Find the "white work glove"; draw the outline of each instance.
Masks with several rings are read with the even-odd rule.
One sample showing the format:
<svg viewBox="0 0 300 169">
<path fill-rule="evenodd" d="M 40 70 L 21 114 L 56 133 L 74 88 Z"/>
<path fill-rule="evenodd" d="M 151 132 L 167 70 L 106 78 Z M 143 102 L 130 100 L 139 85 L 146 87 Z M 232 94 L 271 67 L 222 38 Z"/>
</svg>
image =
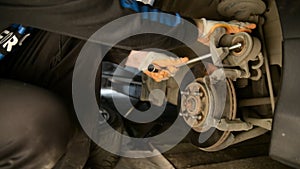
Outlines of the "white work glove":
<svg viewBox="0 0 300 169">
<path fill-rule="evenodd" d="M 178 66 L 183 64 L 190 60 L 186 57 L 182 58 L 174 58 L 162 53 L 155 52 L 139 51 L 132 51 L 129 56 L 129 58 L 126 63 L 126 66 L 129 66 L 134 67 L 142 71 L 147 75 L 152 78 L 157 82 L 159 82 L 163 80 L 166 80 L 171 77 L 175 75 L 175 74 L 178 70 Z M 157 71 L 153 72 L 148 71 L 148 67 L 150 64 L 154 65 L 154 66 Z"/>
<path fill-rule="evenodd" d="M 230 34 L 235 33 L 242 32 L 246 32 L 251 33 L 253 28 L 254 29 L 256 28 L 256 24 L 246 22 L 232 21 L 229 22 L 219 21 L 206 20 L 205 18 L 200 18 L 202 19 L 194 19 L 199 30 L 199 32 L 198 41 L 208 46 L 209 46 L 209 42 L 210 36 L 214 31 L 217 28 L 224 28 L 226 29 L 226 33 Z"/>
</svg>

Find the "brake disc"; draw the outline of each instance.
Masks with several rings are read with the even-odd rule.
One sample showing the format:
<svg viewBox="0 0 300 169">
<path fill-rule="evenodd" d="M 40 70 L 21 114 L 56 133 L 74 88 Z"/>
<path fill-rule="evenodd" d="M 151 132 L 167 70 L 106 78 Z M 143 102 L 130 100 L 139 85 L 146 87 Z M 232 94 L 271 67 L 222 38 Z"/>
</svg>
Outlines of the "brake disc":
<svg viewBox="0 0 300 169">
<path fill-rule="evenodd" d="M 216 90 L 212 87 L 208 87 L 212 85 L 205 84 L 205 80 L 198 78 L 193 82 L 189 83 L 181 94 L 181 114 L 186 122 L 193 130 L 191 134 L 191 140 L 192 144 L 196 145 L 200 149 L 206 151 L 216 151 L 226 147 L 222 146 L 230 136 L 231 131 L 221 131 L 213 127 L 213 119 L 216 115 L 215 106 L 219 106 L 218 105 Z M 226 86 L 227 90 L 226 101 L 224 110 L 219 118 L 225 118 L 229 120 L 232 120 L 236 118 L 236 114 L 237 104 L 235 90 L 232 82 L 230 79 L 226 79 Z M 208 136 L 204 142 L 199 141 L 199 136 L 207 136 Z"/>
</svg>

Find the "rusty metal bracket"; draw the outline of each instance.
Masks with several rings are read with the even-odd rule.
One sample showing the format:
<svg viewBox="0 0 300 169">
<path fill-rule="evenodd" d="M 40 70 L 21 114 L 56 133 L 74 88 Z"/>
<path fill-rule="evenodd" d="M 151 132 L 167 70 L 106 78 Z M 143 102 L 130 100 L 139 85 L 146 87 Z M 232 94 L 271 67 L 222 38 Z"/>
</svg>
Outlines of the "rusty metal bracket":
<svg viewBox="0 0 300 169">
<path fill-rule="evenodd" d="M 253 127 L 253 125 L 249 123 L 242 121 L 239 119 L 230 120 L 226 119 L 222 119 L 216 124 L 216 128 L 219 130 L 224 131 L 247 131 L 252 129 Z"/>
</svg>

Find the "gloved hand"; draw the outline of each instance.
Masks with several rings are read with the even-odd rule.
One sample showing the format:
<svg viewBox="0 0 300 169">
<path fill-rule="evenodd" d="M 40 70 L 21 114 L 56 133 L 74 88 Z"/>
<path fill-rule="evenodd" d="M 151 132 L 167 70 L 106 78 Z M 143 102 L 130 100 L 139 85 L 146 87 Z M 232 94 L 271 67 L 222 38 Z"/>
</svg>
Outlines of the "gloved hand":
<svg viewBox="0 0 300 169">
<path fill-rule="evenodd" d="M 152 78 L 157 82 L 159 82 L 163 80 L 166 80 L 171 77 L 175 75 L 175 74 L 178 70 L 178 66 L 179 66 L 185 63 L 189 60 L 187 57 L 181 58 L 174 58 L 170 57 L 167 59 L 161 59 L 153 60 L 151 64 L 153 64 L 158 71 L 156 72 L 151 72 L 146 69 L 143 72 L 147 75 Z"/>
<path fill-rule="evenodd" d="M 246 32 L 251 33 L 253 28 L 254 29 L 256 28 L 256 24 L 246 22 L 232 21 L 228 22 L 220 21 L 215 21 L 207 20 L 204 18 L 201 19 L 194 19 L 199 30 L 199 34 L 198 41 L 208 46 L 209 44 L 210 35 L 214 32 L 216 28 L 221 28 L 219 27 L 225 28 L 228 34 L 242 32 Z"/>
<path fill-rule="evenodd" d="M 133 49 L 129 55 L 125 65 L 128 66 L 136 68 L 141 71 L 142 71 L 147 75 L 152 78 L 157 82 L 168 79 L 169 77 L 174 76 L 178 69 L 177 66 L 178 66 L 185 63 L 189 60 L 187 57 L 183 58 L 174 58 L 167 55 L 163 53 L 144 51 L 134 51 Z M 148 71 L 148 66 L 152 63 L 157 70 L 158 71 L 152 72 Z"/>
</svg>

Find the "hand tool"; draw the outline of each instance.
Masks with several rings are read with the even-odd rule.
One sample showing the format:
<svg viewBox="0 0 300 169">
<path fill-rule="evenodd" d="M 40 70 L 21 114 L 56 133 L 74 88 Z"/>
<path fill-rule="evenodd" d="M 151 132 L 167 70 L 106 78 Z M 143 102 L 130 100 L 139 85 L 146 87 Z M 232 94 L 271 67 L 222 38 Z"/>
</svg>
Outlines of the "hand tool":
<svg viewBox="0 0 300 169">
<path fill-rule="evenodd" d="M 185 65 L 189 65 L 196 62 L 206 59 L 211 57 L 213 55 L 210 53 L 208 54 L 206 54 L 195 58 L 188 61 L 188 62 L 176 65 L 174 66 L 176 67 L 180 67 Z M 154 64 L 150 64 L 148 67 L 148 71 L 153 72 L 157 72 L 161 69 L 163 68 L 157 68 Z M 232 46 L 228 48 L 229 50 L 233 50 L 241 47 L 242 45 L 241 43 L 237 43 L 237 44 Z"/>
</svg>

